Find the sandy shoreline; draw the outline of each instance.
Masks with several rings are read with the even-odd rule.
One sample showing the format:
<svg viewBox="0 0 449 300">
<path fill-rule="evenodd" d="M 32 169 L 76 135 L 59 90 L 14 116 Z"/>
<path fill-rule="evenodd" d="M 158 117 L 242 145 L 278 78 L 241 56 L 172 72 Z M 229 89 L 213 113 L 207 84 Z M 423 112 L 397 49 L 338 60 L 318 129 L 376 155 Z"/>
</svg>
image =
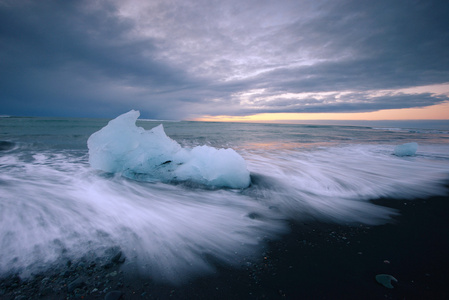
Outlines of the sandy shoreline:
<svg viewBox="0 0 449 300">
<path fill-rule="evenodd" d="M 136 276 L 125 269 L 119 249 L 113 249 L 109 256 L 95 261 L 71 262 L 63 269 L 53 270 L 26 281 L 14 276 L 0 279 L 0 299 L 120 299 L 149 299 L 306 299 L 447 299 L 449 295 L 449 259 L 447 255 L 449 251 L 449 196 L 408 201 L 395 199 L 378 199 L 375 203 L 397 209 L 400 213 L 392 224 L 377 226 L 352 226 L 314 222 L 290 224 L 291 232 L 278 240 L 269 242 L 257 262 L 247 263 L 241 270 L 219 265 L 215 274 L 197 278 L 178 286 L 156 283 L 149 278 Z M 375 281 L 376 274 L 390 274 L 398 280 L 393 289 L 388 289 Z"/>
</svg>

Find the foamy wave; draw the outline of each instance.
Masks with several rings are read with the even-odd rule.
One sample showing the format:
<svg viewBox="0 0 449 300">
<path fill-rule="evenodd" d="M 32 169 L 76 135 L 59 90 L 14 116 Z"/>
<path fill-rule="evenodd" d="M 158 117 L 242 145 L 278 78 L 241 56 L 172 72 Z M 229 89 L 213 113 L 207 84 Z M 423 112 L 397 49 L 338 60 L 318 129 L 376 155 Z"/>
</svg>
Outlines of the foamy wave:
<svg viewBox="0 0 449 300">
<path fill-rule="evenodd" d="M 131 264 L 139 267 L 141 271 L 154 276 L 155 280 L 181 281 L 188 275 L 209 272 L 214 268 L 206 259 L 207 255 L 231 265 L 238 266 L 257 252 L 265 239 L 276 235 L 284 231 L 284 225 L 273 219 L 270 210 L 249 198 L 231 191 L 194 189 L 160 183 L 156 184 L 141 183 L 120 177 L 110 177 L 100 176 L 77 158 L 42 153 L 34 155 L 34 161 L 30 163 L 15 157 L 1 160 L 8 163 L 14 162 L 16 168 L 0 174 L 1 193 L 0 198 L 0 272 L 21 272 L 23 276 L 43 269 L 64 259 L 76 259 L 90 252 L 100 254 L 107 247 L 120 246 Z M 264 218 L 251 218 L 250 214 L 258 214 Z"/>
<path fill-rule="evenodd" d="M 317 218 L 344 223 L 351 222 L 359 222 L 369 224 L 380 224 L 389 220 L 396 212 L 390 209 L 372 204 L 369 200 L 384 197 L 410 199 L 435 195 L 444 195 L 447 191 L 444 185 L 449 177 L 449 157 L 446 153 L 448 147 L 440 147 L 440 154 L 422 152 L 418 152 L 417 157 L 401 158 L 393 155 L 394 146 L 353 145 L 352 146 L 324 148 L 306 151 L 286 151 L 266 152 L 262 154 L 247 153 L 245 157 L 254 180 L 253 186 L 245 191 L 246 194 L 263 201 L 268 205 L 277 207 L 282 213 L 290 218 Z"/>
<path fill-rule="evenodd" d="M 214 269 L 213 260 L 238 267 L 262 251 L 265 240 L 275 238 L 286 232 L 287 220 L 301 221 L 309 218 L 341 223 L 383 224 L 398 212 L 388 208 L 375 205 L 368 200 L 382 197 L 411 198 L 445 194 L 444 184 L 449 176 L 449 152 L 446 144 L 435 147 L 421 146 L 414 157 L 398 157 L 393 155 L 394 145 L 351 145 L 353 146 L 310 148 L 299 150 L 268 150 L 261 152 L 242 152 L 251 173 L 252 185 L 243 190 L 193 188 L 185 184 L 148 183 L 129 180 L 123 177 L 99 172 L 90 168 L 87 156 L 72 155 L 68 152 L 51 153 L 41 152 L 23 155 L 7 153 L 0 157 L 0 252 L 0 274 L 19 271 L 23 276 L 69 260 L 75 260 L 87 254 L 100 255 L 109 247 L 119 246 L 127 258 L 127 264 L 134 266 L 149 275 L 155 280 L 182 281 L 193 275 L 209 273 Z"/>
</svg>

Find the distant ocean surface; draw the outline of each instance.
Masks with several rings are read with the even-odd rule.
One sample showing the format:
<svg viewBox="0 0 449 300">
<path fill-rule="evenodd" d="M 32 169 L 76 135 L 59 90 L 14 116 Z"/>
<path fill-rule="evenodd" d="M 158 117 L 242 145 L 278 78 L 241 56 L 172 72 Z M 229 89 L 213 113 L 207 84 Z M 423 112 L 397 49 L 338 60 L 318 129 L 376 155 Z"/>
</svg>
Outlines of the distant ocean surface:
<svg viewBox="0 0 449 300">
<path fill-rule="evenodd" d="M 237 189 L 211 187 L 185 182 L 169 183 L 160 181 L 146 182 L 96 170 L 89 165 L 87 140 L 95 132 L 106 126 L 109 120 L 100 119 L 38 118 L 1 117 L 0 123 L 0 276 L 15 273 L 27 276 L 70 260 L 75 260 L 87 255 L 100 256 L 110 247 L 120 247 L 127 258 L 127 264 L 133 265 L 156 280 L 173 282 L 182 281 L 192 275 L 208 274 L 215 269 L 210 259 L 238 268 L 255 257 L 267 241 L 281 237 L 287 230 L 287 222 L 314 220 L 344 224 L 362 224 L 377 225 L 388 223 L 398 211 L 374 204 L 370 200 L 384 198 L 409 199 L 447 194 L 445 187 L 449 178 L 449 131 L 441 129 L 390 128 L 353 126 L 192 122 L 161 122 L 138 120 L 137 125 L 148 130 L 162 123 L 168 136 L 186 148 L 204 145 L 217 148 L 232 148 L 244 158 L 251 180 L 250 187 Z M 401 157 L 393 155 L 395 146 L 410 142 L 418 143 L 417 155 Z"/>
</svg>

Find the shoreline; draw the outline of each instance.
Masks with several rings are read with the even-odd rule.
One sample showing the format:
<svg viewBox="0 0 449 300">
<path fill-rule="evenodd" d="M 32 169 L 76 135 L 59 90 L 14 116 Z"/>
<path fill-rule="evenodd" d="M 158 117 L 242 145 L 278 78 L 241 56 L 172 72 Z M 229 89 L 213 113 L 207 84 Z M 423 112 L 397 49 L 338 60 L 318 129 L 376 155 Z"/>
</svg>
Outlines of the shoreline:
<svg viewBox="0 0 449 300">
<path fill-rule="evenodd" d="M 69 263 L 64 269 L 52 269 L 27 280 L 12 276 L 0 279 L 0 299 L 6 299 L 155 299 L 314 299 L 447 299 L 449 295 L 449 286 L 446 281 L 449 276 L 449 219 L 446 214 L 449 209 L 449 195 L 412 200 L 388 199 L 376 199 L 373 203 L 397 209 L 399 213 L 390 224 L 372 226 L 361 225 L 355 226 L 311 221 L 304 223 L 289 222 L 290 232 L 277 239 L 266 244 L 258 261 L 250 263 L 239 269 L 217 264 L 215 274 L 194 278 L 178 286 L 153 282 L 150 278 L 137 275 L 128 270 L 119 249 L 112 249 L 109 255 L 95 260 Z M 393 289 L 388 289 L 375 281 L 376 274 L 390 274 L 398 280 Z"/>
</svg>

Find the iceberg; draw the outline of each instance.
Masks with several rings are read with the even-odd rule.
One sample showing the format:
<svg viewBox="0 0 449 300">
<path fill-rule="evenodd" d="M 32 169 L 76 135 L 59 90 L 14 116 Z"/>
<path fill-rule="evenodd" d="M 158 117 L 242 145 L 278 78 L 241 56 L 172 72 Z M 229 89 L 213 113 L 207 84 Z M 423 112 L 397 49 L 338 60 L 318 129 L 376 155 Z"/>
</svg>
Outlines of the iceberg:
<svg viewBox="0 0 449 300">
<path fill-rule="evenodd" d="M 207 146 L 199 146 L 192 148 L 184 148 L 179 144 L 166 135 L 162 124 L 149 130 L 136 126 L 136 121 L 140 115 L 139 111 L 132 110 L 110 121 L 106 126 L 91 135 L 87 141 L 89 152 L 89 162 L 92 168 L 111 173 L 119 173 L 123 176 L 132 179 L 146 181 L 179 182 L 189 181 L 209 186 L 236 188 L 247 188 L 250 184 L 250 174 L 247 169 L 245 160 L 233 149 L 218 149 Z"/>
<path fill-rule="evenodd" d="M 394 154 L 397 156 L 414 156 L 418 148 L 418 144 L 415 142 L 410 142 L 412 143 L 407 143 L 400 145 L 396 146 L 394 150 Z"/>
</svg>

